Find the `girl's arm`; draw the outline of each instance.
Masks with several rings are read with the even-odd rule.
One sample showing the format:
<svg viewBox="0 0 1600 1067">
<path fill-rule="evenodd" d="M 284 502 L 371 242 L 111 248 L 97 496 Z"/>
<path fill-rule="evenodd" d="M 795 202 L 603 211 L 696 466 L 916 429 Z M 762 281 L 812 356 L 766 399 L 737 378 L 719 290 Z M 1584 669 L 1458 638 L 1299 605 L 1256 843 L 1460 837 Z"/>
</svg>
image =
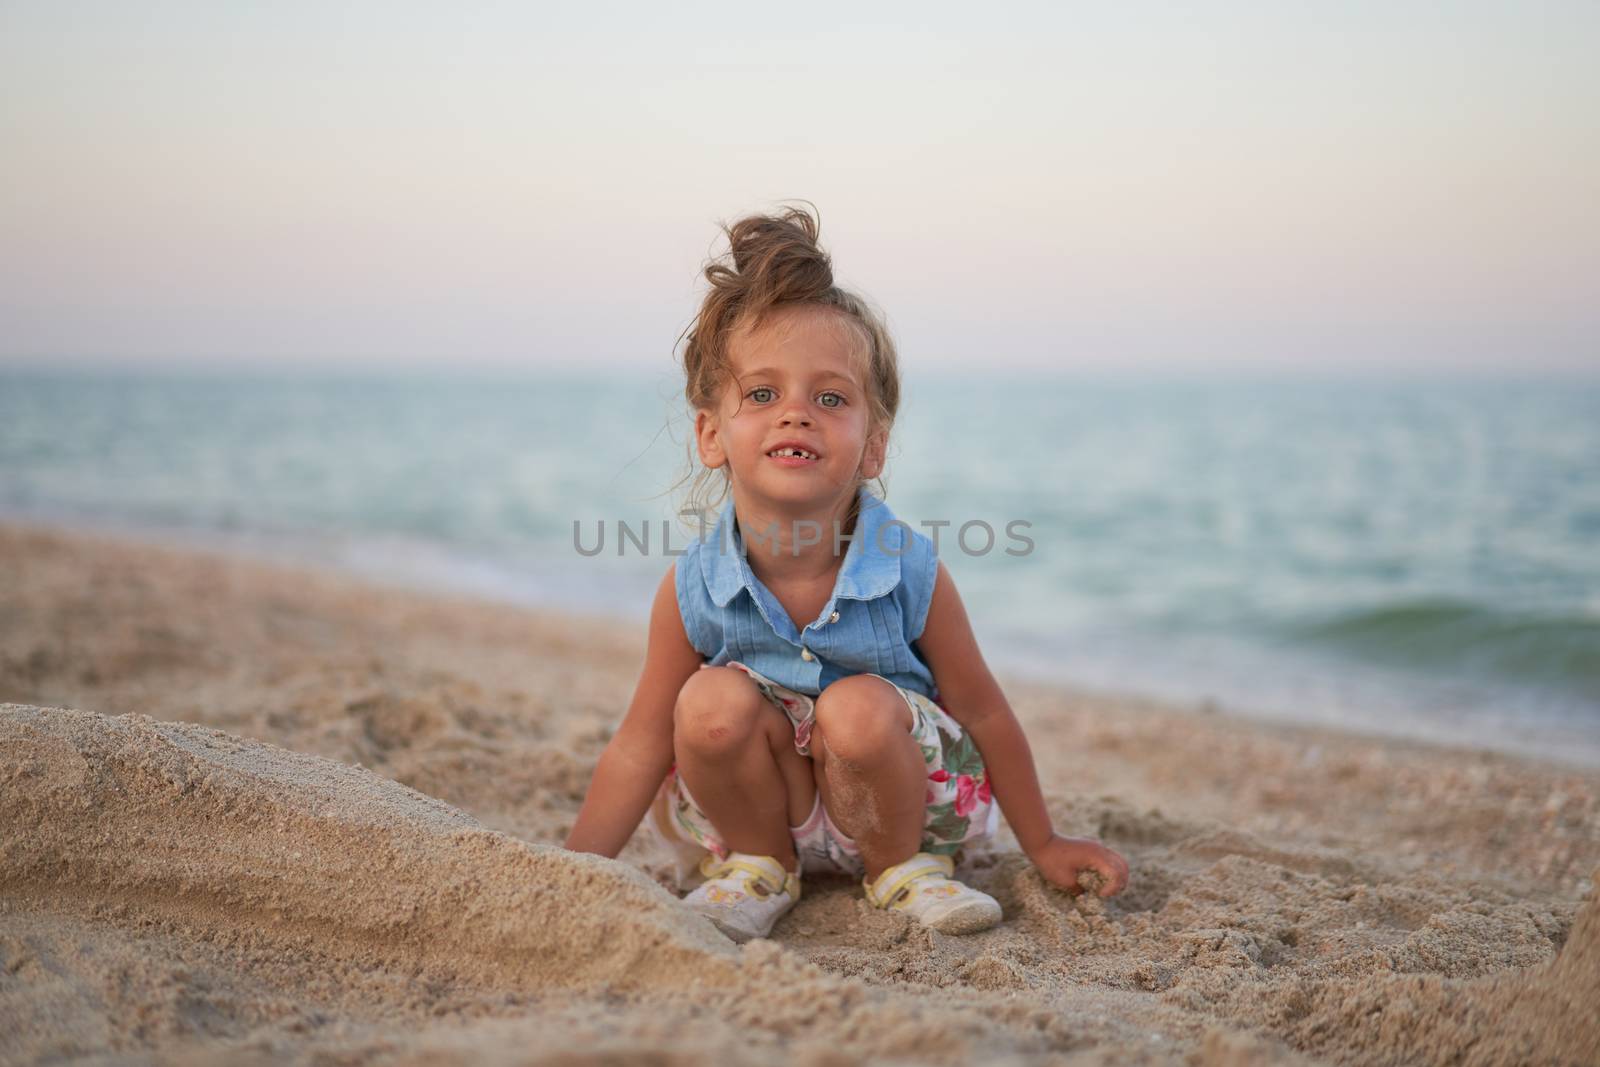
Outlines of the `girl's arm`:
<svg viewBox="0 0 1600 1067">
<path fill-rule="evenodd" d="M 1085 866 L 1098 870 L 1103 880 L 1099 895 L 1110 896 L 1126 886 L 1129 869 L 1124 859 L 1093 838 L 1065 838 L 1055 834 L 1041 793 L 1031 751 L 1017 719 L 983 659 L 963 605 L 945 565 L 940 560 L 927 620 L 917 645 L 929 665 L 948 713 L 969 732 L 983 759 L 990 787 L 1025 852 L 1048 879 L 1075 892 L 1077 871 Z"/>
<path fill-rule="evenodd" d="M 624 719 L 602 753 L 578 817 L 564 845 L 568 849 L 615 857 L 635 832 L 673 762 L 673 712 L 680 689 L 699 668 L 704 657 L 688 642 L 676 599 L 674 563 L 659 586 L 652 606 L 645 663 L 634 696 Z"/>
</svg>

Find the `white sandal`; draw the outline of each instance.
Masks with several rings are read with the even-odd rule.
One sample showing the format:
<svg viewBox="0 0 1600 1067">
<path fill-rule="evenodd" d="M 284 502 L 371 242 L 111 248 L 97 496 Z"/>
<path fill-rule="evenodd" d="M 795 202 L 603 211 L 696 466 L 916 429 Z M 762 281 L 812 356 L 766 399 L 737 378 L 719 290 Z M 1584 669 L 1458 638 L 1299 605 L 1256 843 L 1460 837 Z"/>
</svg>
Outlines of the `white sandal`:
<svg viewBox="0 0 1600 1067">
<path fill-rule="evenodd" d="M 1002 921 L 1002 909 L 994 898 L 953 879 L 954 863 L 950 857 L 923 852 L 904 862 L 883 871 L 875 881 L 864 880 L 867 899 L 874 907 L 904 911 L 925 925 L 946 934 L 968 934 L 988 929 Z"/>
<path fill-rule="evenodd" d="M 684 898 L 684 902 L 733 940 L 740 941 L 767 936 L 778 919 L 796 904 L 800 896 L 799 874 L 787 872 L 775 858 L 733 852 L 724 861 L 707 854 L 699 868 L 708 880 Z"/>
</svg>

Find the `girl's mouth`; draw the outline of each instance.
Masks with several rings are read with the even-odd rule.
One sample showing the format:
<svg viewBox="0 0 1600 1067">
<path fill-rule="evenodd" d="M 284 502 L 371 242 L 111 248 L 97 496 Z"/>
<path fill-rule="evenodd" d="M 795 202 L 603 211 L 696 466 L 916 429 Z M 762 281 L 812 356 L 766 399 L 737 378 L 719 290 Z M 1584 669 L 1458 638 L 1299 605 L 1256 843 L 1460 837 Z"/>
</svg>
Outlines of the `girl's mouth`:
<svg viewBox="0 0 1600 1067">
<path fill-rule="evenodd" d="M 794 468 L 808 466 L 818 462 L 819 458 L 816 454 L 805 450 L 793 447 L 774 449 L 766 455 L 783 466 Z"/>
</svg>

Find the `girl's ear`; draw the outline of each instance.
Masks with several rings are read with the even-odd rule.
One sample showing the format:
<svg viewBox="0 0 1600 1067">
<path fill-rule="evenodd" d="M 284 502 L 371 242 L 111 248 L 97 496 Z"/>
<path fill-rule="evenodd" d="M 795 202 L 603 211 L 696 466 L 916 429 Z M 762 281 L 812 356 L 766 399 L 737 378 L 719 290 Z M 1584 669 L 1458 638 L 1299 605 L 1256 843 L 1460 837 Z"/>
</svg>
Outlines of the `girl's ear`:
<svg viewBox="0 0 1600 1067">
<path fill-rule="evenodd" d="M 888 431 L 880 430 L 869 433 L 861 464 L 861 475 L 868 480 L 878 477 L 885 466 L 888 436 Z"/>
<path fill-rule="evenodd" d="M 723 467 L 728 460 L 720 438 L 720 428 L 718 416 L 707 409 L 697 409 L 695 423 L 696 447 L 702 463 L 709 469 L 717 469 Z"/>
</svg>

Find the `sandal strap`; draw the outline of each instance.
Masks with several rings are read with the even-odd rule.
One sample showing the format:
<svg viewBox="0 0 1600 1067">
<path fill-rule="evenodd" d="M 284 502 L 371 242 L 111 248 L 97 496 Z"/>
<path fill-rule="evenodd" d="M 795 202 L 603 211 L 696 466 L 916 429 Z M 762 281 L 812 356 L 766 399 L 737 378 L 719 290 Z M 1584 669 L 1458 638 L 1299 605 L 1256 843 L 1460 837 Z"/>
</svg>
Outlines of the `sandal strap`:
<svg viewBox="0 0 1600 1067">
<path fill-rule="evenodd" d="M 948 878 L 954 873 L 954 860 L 949 856 L 926 853 L 919 853 L 912 858 L 881 873 L 875 884 L 864 880 L 864 886 L 869 900 L 878 908 L 888 908 L 919 879 L 934 876 Z"/>
<path fill-rule="evenodd" d="M 717 879 L 740 873 L 747 874 L 746 885 L 760 896 L 757 886 L 769 893 L 775 894 L 787 888 L 797 901 L 800 895 L 799 880 L 794 873 L 784 871 L 782 879 L 775 879 L 772 871 L 774 867 L 781 871 L 782 867 L 775 859 L 768 857 L 755 857 L 740 853 L 731 853 L 728 858 L 721 860 L 709 854 L 701 860 L 700 871 L 709 879 Z M 766 860 L 772 867 L 762 864 L 757 860 Z"/>
</svg>

